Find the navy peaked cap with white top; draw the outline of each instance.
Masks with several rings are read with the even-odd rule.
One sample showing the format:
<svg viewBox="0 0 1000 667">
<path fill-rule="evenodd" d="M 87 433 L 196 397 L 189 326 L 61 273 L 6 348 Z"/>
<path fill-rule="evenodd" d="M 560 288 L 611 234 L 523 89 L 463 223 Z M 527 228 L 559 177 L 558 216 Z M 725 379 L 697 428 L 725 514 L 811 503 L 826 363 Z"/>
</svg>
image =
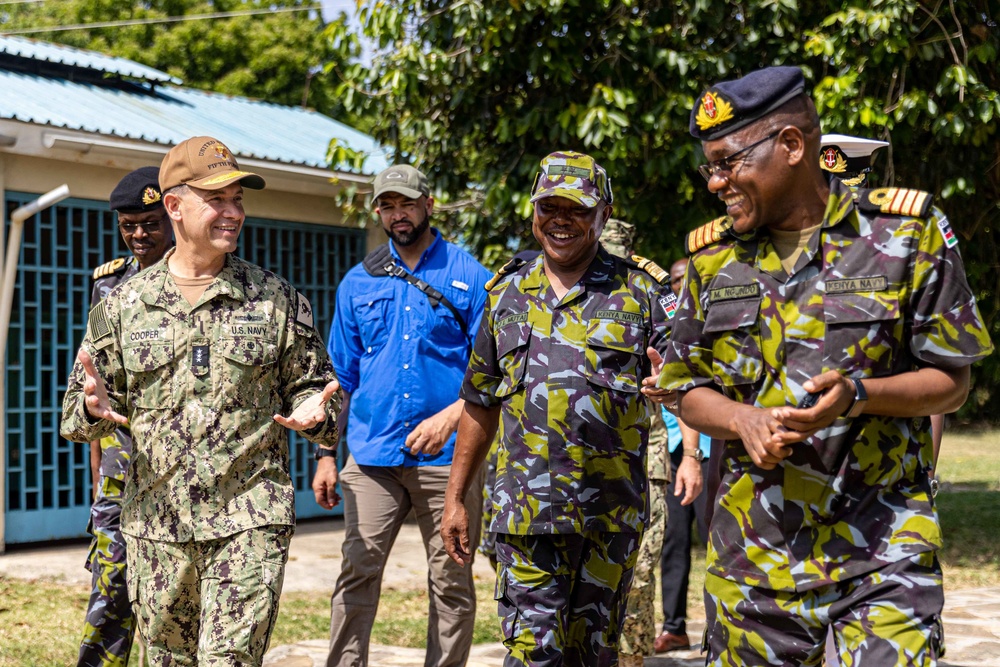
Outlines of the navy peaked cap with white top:
<svg viewBox="0 0 1000 667">
<path fill-rule="evenodd" d="M 805 92 L 805 81 L 803 73 L 799 67 L 777 66 L 754 71 L 738 79 L 719 82 L 711 86 L 701 94 L 691 114 L 689 126 L 691 135 L 703 141 L 709 141 L 723 137 L 748 125 L 766 116 L 790 100 Z"/>
</svg>

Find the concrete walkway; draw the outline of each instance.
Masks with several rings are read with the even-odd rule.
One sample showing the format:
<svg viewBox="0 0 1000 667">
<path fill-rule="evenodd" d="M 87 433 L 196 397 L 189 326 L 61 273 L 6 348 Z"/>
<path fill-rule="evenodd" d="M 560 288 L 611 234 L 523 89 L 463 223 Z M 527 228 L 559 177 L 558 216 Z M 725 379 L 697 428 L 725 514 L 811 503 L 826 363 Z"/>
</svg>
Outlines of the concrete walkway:
<svg viewBox="0 0 1000 667">
<path fill-rule="evenodd" d="M 943 667 L 1000 667 L 1000 588 L 960 591 L 947 590 L 944 614 L 947 655 L 939 664 Z M 292 541 L 283 592 L 316 591 L 331 592 L 340 569 L 343 522 L 338 519 L 303 521 Z M 89 575 L 83 567 L 88 545 L 80 544 L 23 550 L 0 555 L 0 576 L 27 579 L 45 579 L 83 587 L 89 586 Z M 425 587 L 427 572 L 422 542 L 416 524 L 408 523 L 402 529 L 389 559 L 384 578 L 383 587 L 406 591 Z M 325 663 L 327 640 L 323 636 L 289 646 L 272 646 L 265 659 L 267 667 L 319 667 Z M 423 667 L 423 650 L 384 646 L 372 646 L 369 667 Z M 646 667 L 696 667 L 705 663 L 696 646 L 690 651 L 680 651 L 645 659 Z M 506 651 L 499 643 L 473 647 L 467 667 L 501 667 Z M 473 575 L 479 580 L 492 580 L 494 575 L 486 559 L 476 558 Z M 689 636 L 694 640 L 700 639 L 704 620 L 690 619 Z M 482 608 L 479 612 L 489 614 L 494 610 Z"/>
</svg>

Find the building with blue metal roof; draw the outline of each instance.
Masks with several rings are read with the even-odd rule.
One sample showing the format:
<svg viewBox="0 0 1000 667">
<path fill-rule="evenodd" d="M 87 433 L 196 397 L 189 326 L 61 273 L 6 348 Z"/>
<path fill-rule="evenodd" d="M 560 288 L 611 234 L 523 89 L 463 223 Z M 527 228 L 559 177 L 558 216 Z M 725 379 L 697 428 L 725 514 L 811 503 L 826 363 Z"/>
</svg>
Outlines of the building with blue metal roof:
<svg viewBox="0 0 1000 667">
<path fill-rule="evenodd" d="M 59 413 L 66 380 L 86 325 L 93 268 L 127 252 L 106 199 L 123 175 L 142 166 L 158 164 L 171 146 L 193 135 L 209 135 L 222 140 L 235 154 L 240 164 L 266 178 L 266 190 L 245 192 L 246 219 L 238 254 L 289 279 L 313 303 L 318 330 L 325 336 L 331 321 L 335 289 L 348 269 L 362 259 L 368 247 L 380 241 L 376 225 L 367 230 L 344 224 L 337 198 L 345 184 L 364 185 L 387 164 L 384 152 L 372 138 L 318 112 L 187 88 L 163 72 L 121 58 L 18 37 L 0 36 L 0 193 L 5 209 L 2 255 L 10 211 L 65 183 L 70 187 L 70 198 L 31 217 L 25 222 L 4 366 L 6 415 L 0 470 L 0 492 L 5 510 L 0 517 L 0 545 L 84 536 L 89 514 L 91 488 L 88 447 L 58 437 Z M 291 462 L 299 518 L 320 513 L 310 489 L 312 470 L 311 447 L 295 435 L 291 441 Z M 327 162 L 328 149 L 332 140 L 367 155 L 360 173 Z"/>
</svg>

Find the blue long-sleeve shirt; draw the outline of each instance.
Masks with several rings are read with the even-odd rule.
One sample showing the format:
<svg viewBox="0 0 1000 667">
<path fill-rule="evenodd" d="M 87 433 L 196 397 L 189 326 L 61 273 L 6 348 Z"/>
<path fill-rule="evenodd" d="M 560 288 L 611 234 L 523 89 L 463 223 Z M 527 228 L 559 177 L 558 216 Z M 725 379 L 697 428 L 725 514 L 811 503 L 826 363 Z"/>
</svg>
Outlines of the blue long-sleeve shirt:
<svg viewBox="0 0 1000 667">
<path fill-rule="evenodd" d="M 443 293 L 462 315 L 466 325 L 465 330 L 444 303 L 433 308 L 424 292 L 402 279 L 390 276 L 372 277 L 361 264 L 351 268 L 337 290 L 335 311 L 328 347 L 341 387 L 351 394 L 347 428 L 347 445 L 358 464 L 380 466 L 450 465 L 453 456 L 455 437 L 454 433 L 438 455 L 416 457 L 401 450 L 409 433 L 422 421 L 456 401 L 487 296 L 484 285 L 492 275 L 468 253 L 446 241 L 434 230 L 435 238 L 411 273 Z M 400 266 L 406 267 L 390 240 L 390 250 Z"/>
</svg>

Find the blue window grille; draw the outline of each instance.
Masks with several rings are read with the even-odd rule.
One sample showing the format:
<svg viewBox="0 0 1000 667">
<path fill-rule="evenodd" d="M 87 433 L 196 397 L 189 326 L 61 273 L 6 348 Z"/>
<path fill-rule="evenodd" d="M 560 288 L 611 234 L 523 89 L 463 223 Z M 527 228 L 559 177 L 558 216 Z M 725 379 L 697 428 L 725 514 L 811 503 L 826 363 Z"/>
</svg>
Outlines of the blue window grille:
<svg viewBox="0 0 1000 667">
<path fill-rule="evenodd" d="M 62 400 L 67 378 L 87 325 L 93 268 L 110 259 L 128 254 L 106 202 L 70 198 L 26 220 L 8 337 L 6 387 L 6 542 L 13 544 L 84 536 L 91 502 L 91 488 L 88 445 L 65 441 L 58 434 Z M 317 328 L 325 340 L 329 332 L 336 288 L 346 271 L 365 256 L 364 230 L 248 218 L 241 236 L 239 255 L 289 279 L 313 304 Z M 297 516 L 304 518 L 325 513 L 315 502 L 310 486 L 313 469 L 312 445 L 294 433 L 290 439 L 292 478 L 295 486 Z M 14 209 L 35 199 L 38 195 L 7 191 L 6 198 L 7 221 Z"/>
</svg>

